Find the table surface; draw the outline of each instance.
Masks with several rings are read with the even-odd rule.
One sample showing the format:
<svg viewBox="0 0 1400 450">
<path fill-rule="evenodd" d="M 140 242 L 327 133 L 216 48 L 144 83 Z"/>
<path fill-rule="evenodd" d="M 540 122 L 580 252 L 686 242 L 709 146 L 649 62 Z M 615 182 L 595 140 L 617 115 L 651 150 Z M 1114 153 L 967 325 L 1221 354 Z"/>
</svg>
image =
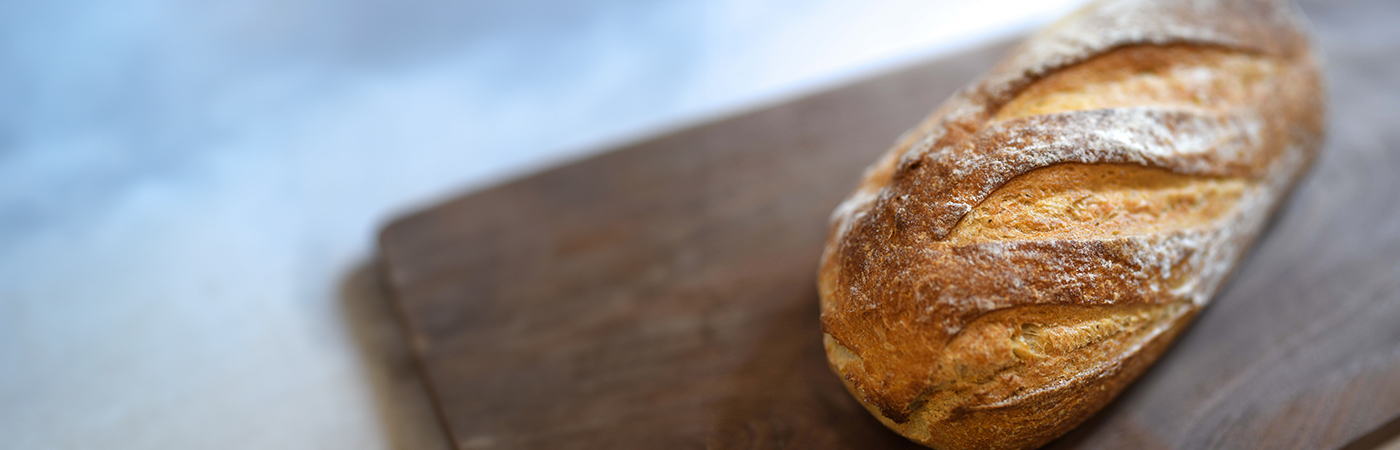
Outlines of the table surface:
<svg viewBox="0 0 1400 450">
<path fill-rule="evenodd" d="M 654 448 L 658 447 L 835 448 L 907 447 L 911 444 L 886 431 L 851 399 L 826 367 L 818 338 L 813 267 L 825 236 L 825 216 L 854 184 L 858 173 L 905 127 L 1004 53 L 1005 46 L 993 46 L 870 79 L 820 94 L 621 147 L 603 155 L 453 200 L 397 221 L 380 236 L 384 272 L 445 425 L 458 448 Z M 1392 126 L 1400 116 L 1400 34 L 1391 23 L 1400 5 L 1374 0 L 1305 5 L 1328 59 L 1330 138 L 1319 162 L 1212 304 L 1153 368 L 1101 413 L 1054 444 L 1052 448 L 1392 448 L 1400 431 L 1400 209 L 1400 130 Z"/>
<path fill-rule="evenodd" d="M 924 0 L 771 2 L 679 0 L 642 5 L 620 0 L 402 0 L 219 0 L 188 2 L 170 0 L 0 1 L 0 448 L 227 448 L 300 449 L 432 448 L 445 442 L 404 349 L 404 340 L 366 268 L 378 227 L 405 210 L 594 152 L 603 145 L 805 92 L 855 76 L 1019 30 L 1057 15 L 1075 1 L 928 1 Z"/>
</svg>

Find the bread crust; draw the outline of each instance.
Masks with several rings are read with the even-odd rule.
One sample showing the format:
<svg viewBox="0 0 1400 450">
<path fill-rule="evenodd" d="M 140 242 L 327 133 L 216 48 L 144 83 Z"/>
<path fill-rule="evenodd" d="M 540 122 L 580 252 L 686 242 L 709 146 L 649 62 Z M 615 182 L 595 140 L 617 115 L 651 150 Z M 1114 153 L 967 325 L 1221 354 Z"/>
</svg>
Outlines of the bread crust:
<svg viewBox="0 0 1400 450">
<path fill-rule="evenodd" d="M 1216 291 L 1286 193 L 1315 157 L 1324 129 L 1323 99 L 1316 57 L 1295 9 L 1283 1 L 1116 1 L 1094 4 L 1032 37 L 978 82 L 954 95 L 870 168 L 856 191 L 835 211 L 818 278 L 824 338 L 830 363 L 854 395 L 888 427 L 933 448 L 1028 448 L 1043 445 L 1088 418 L 1152 363 Z"/>
</svg>

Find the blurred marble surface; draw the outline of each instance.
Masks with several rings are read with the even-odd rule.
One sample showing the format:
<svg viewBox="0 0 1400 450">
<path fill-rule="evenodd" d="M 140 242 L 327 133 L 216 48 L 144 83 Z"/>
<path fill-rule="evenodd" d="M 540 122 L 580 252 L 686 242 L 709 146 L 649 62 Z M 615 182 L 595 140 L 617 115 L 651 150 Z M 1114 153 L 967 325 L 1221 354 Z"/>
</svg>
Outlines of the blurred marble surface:
<svg viewBox="0 0 1400 450">
<path fill-rule="evenodd" d="M 996 37 L 1022 32 L 1072 8 L 1079 0 L 914 1 L 698 1 L 433 0 L 59 1 L 0 1 L 0 437 L 0 448 L 440 448 L 446 446 L 394 321 L 369 269 L 375 231 L 395 215 L 462 192 L 587 155 L 593 149 L 786 98 Z"/>
</svg>

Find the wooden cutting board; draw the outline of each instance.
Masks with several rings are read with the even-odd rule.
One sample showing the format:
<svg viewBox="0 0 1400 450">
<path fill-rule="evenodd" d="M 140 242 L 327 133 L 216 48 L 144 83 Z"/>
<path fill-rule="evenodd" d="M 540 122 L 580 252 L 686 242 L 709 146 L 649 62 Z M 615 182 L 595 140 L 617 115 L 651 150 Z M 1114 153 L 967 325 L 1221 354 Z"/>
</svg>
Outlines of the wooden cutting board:
<svg viewBox="0 0 1400 450">
<path fill-rule="evenodd" d="M 853 187 L 862 169 L 934 106 L 992 65 L 1009 47 L 1005 42 L 876 77 L 809 97 L 612 150 L 587 160 L 469 195 L 393 222 L 380 236 L 383 271 L 447 430 L 458 448 L 908 448 L 914 445 L 885 429 L 854 401 L 827 368 L 820 341 L 815 274 L 830 211 Z M 1073 448 L 1371 448 L 1400 433 L 1400 181 L 1400 26 L 1400 2 L 1372 1 L 1305 6 L 1329 59 L 1332 127 L 1325 154 L 1220 295 L 1157 365 L 1105 410 L 1050 447 Z"/>
</svg>

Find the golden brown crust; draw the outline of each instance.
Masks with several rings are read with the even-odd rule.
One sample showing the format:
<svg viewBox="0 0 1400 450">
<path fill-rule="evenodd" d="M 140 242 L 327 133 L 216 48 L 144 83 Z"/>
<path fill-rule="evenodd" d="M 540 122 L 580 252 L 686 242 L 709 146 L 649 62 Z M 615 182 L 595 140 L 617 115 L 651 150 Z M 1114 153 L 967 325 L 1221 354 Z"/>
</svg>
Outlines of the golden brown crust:
<svg viewBox="0 0 1400 450">
<path fill-rule="evenodd" d="M 1085 10 L 1035 36 L 978 83 L 954 96 L 870 169 L 858 190 L 837 210 L 819 275 L 823 329 L 830 361 L 855 396 L 891 428 L 935 448 L 1022 448 L 1040 445 L 1072 428 L 1107 402 L 1150 363 L 1210 297 L 1259 230 L 1270 211 L 1313 158 L 1322 133 L 1322 101 L 1315 59 L 1293 9 L 1287 3 L 1260 0 L 1227 2 L 1182 1 L 1102 3 Z"/>
</svg>

